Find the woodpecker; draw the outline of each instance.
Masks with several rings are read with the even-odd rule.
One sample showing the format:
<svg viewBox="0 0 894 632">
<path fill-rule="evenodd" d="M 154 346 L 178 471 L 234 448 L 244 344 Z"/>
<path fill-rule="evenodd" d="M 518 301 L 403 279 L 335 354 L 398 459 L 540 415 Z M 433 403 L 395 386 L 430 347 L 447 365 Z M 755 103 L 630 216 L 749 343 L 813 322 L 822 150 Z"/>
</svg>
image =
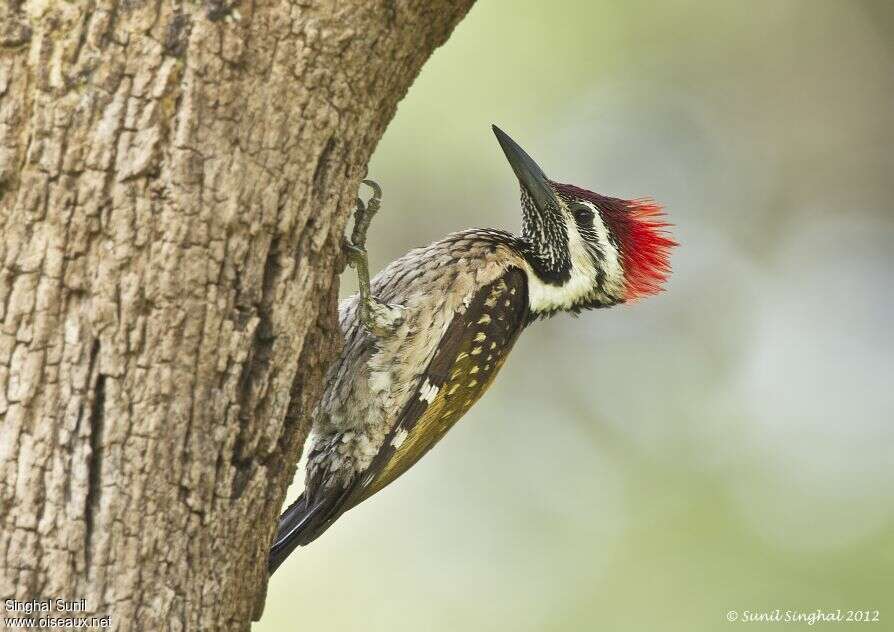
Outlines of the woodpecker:
<svg viewBox="0 0 894 632">
<path fill-rule="evenodd" d="M 489 388 L 522 330 L 535 320 L 561 313 L 608 307 L 660 292 L 670 272 L 669 255 L 674 246 L 660 205 L 649 199 L 623 200 L 550 180 L 530 156 L 502 130 L 492 126 L 497 139 L 520 184 L 523 221 L 521 237 L 496 229 L 470 229 L 454 233 L 426 247 L 414 249 L 389 265 L 370 282 L 365 247 L 366 228 L 379 206 L 380 188 L 368 180 L 375 191 L 367 207 L 358 199 L 353 234 L 346 246 L 349 262 L 359 271 L 360 291 L 339 305 L 339 320 L 346 344 L 327 374 L 324 394 L 313 414 L 313 433 L 308 453 L 305 492 L 282 514 L 267 566 L 271 575 L 297 546 L 309 544 L 343 514 L 394 481 L 428 452 Z"/>
</svg>

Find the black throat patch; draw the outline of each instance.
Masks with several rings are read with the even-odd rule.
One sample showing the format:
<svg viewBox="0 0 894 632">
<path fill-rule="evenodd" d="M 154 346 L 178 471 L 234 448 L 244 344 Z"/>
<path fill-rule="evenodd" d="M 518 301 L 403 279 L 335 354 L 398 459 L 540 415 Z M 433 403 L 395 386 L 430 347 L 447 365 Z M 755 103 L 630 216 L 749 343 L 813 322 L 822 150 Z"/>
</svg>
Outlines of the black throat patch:
<svg viewBox="0 0 894 632">
<path fill-rule="evenodd" d="M 523 214 L 522 247 L 519 252 L 528 262 L 539 278 L 545 283 L 561 287 L 570 277 L 571 267 L 567 230 L 559 208 L 538 209 L 527 191 L 522 186 L 521 195 Z"/>
</svg>

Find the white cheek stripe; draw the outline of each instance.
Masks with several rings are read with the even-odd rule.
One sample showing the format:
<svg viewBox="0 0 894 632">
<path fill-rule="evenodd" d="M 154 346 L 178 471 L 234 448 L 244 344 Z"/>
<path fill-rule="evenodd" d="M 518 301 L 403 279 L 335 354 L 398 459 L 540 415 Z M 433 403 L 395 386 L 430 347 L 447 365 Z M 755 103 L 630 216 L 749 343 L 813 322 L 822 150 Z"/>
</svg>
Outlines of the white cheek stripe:
<svg viewBox="0 0 894 632">
<path fill-rule="evenodd" d="M 567 309 L 595 294 L 597 271 L 592 258 L 572 218 L 566 216 L 565 220 L 568 234 L 568 244 L 572 267 L 569 279 L 561 286 L 547 284 L 540 280 L 531 267 L 525 263 L 528 278 L 529 304 L 533 312 L 549 311 Z M 603 258 L 603 264 L 605 275 L 605 298 L 624 296 L 624 275 L 618 251 L 608 239 L 608 232 L 597 209 L 590 203 L 585 203 L 595 212 L 594 228 Z"/>
<path fill-rule="evenodd" d="M 608 231 L 599 212 L 591 203 L 586 203 L 595 213 L 594 225 L 599 243 L 600 249 L 603 254 L 603 265 L 606 276 L 605 284 L 609 294 L 616 296 L 623 296 L 625 287 L 625 277 L 618 250 L 609 239 Z"/>
</svg>

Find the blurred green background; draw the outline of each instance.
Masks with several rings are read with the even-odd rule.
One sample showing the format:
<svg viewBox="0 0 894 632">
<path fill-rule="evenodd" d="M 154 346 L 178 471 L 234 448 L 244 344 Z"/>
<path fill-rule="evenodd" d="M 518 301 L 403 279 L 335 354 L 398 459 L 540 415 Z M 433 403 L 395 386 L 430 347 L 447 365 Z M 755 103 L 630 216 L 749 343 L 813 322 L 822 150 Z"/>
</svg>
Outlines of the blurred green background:
<svg viewBox="0 0 894 632">
<path fill-rule="evenodd" d="M 653 196 L 665 205 L 678 240 L 668 292 L 637 304 L 538 323 L 525 332 L 493 388 L 432 453 L 393 486 L 343 517 L 322 539 L 295 554 L 272 581 L 260 632 L 285 630 L 442 631 L 711 631 L 750 625 L 726 623 L 727 611 L 880 609 L 882 621 L 867 625 L 825 624 L 836 629 L 894 630 L 894 299 L 891 280 L 894 258 L 894 1 L 618 1 L 481 1 L 427 65 L 403 102 L 373 159 L 369 174 L 385 186 L 384 206 L 369 235 L 373 270 L 411 249 L 471 225 L 520 229 L 517 184 L 488 126 L 495 121 L 531 152 L 551 177 L 620 197 Z M 345 295 L 357 286 L 350 272 L 343 277 Z M 301 473 L 289 498 L 301 491 Z"/>
</svg>

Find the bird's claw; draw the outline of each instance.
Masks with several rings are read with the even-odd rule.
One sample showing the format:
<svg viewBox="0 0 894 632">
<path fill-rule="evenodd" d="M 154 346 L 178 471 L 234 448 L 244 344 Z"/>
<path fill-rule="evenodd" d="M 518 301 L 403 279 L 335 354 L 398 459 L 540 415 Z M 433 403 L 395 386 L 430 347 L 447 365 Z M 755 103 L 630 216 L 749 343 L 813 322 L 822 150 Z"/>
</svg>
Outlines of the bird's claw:
<svg viewBox="0 0 894 632">
<path fill-rule="evenodd" d="M 362 249 L 365 248 L 366 236 L 369 226 L 373 217 L 380 208 L 382 191 L 380 186 L 374 180 L 363 180 L 362 183 L 372 188 L 373 194 L 365 204 L 360 196 L 356 198 L 354 218 L 354 224 L 351 236 L 351 244 Z"/>
<path fill-rule="evenodd" d="M 374 192 L 365 204 L 359 196 L 356 200 L 353 229 L 350 240 L 345 240 L 344 247 L 348 262 L 357 272 L 360 297 L 359 310 L 361 323 L 375 336 L 384 336 L 394 332 L 404 321 L 402 306 L 382 303 L 372 295 L 371 291 L 366 244 L 366 235 L 373 216 L 380 208 L 382 192 L 381 188 L 374 180 L 363 180 L 362 183 L 370 187 Z"/>
<path fill-rule="evenodd" d="M 357 246 L 347 239 L 344 239 L 342 247 L 347 259 L 347 263 L 352 267 L 356 268 L 356 263 L 364 257 L 367 256 L 367 251 L 363 248 Z"/>
</svg>

